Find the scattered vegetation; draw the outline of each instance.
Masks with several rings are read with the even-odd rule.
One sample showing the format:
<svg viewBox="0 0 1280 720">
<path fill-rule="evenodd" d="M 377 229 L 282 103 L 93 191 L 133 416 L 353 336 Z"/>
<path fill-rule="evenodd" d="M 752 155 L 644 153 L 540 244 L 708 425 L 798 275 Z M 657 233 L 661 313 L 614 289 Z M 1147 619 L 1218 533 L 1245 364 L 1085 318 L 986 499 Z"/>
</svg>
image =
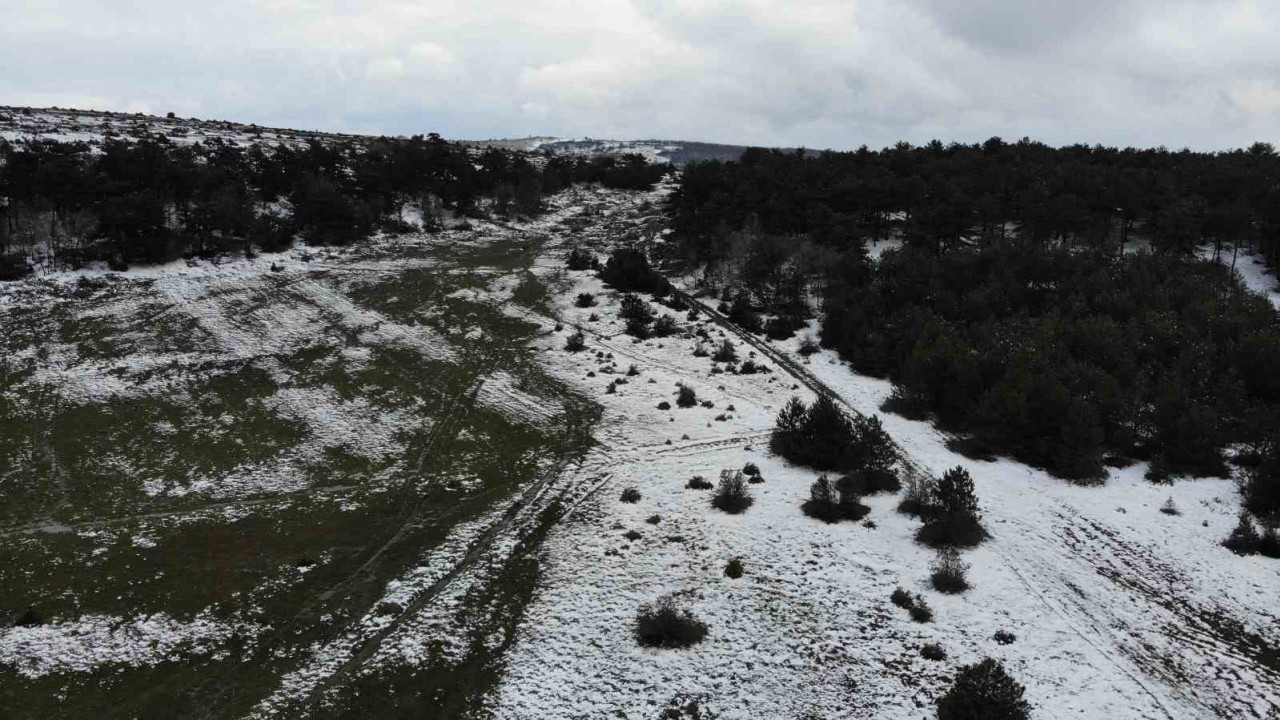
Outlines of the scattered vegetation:
<svg viewBox="0 0 1280 720">
<path fill-rule="evenodd" d="M 892 592 L 890 599 L 893 604 L 908 611 L 913 621 L 920 623 L 927 623 L 932 621 L 933 613 L 931 608 L 924 599 L 925 598 L 899 587 Z"/>
<path fill-rule="evenodd" d="M 641 493 L 637 488 L 629 487 L 622 491 L 620 498 L 621 501 L 625 503 L 638 503 L 641 499 Z"/>
<path fill-rule="evenodd" d="M 686 484 L 686 489 L 705 490 L 711 489 L 715 486 L 711 482 L 700 475 L 694 475 Z"/>
<path fill-rule="evenodd" d="M 775 453 L 794 462 L 821 470 L 834 470 L 852 472 L 866 470 L 890 474 L 897 457 L 891 440 L 876 417 L 858 417 L 851 421 L 829 396 L 822 395 L 809 407 L 794 396 L 779 413 L 770 441 L 770 447 Z"/>
<path fill-rule="evenodd" d="M 947 654 L 944 648 L 939 643 L 927 643 L 921 647 L 920 653 L 923 658 L 933 661 L 943 661 L 947 659 Z"/>
</svg>

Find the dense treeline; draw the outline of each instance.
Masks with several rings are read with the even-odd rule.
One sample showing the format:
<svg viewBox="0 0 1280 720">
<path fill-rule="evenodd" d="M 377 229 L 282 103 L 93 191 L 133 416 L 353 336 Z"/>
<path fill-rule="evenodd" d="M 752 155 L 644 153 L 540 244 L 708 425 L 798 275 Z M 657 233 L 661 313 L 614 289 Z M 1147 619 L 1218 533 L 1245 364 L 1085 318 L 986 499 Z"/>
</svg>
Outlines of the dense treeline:
<svg viewBox="0 0 1280 720">
<path fill-rule="evenodd" d="M 816 289 L 825 311 L 821 338 L 863 373 L 893 378 L 896 388 L 886 409 L 934 419 L 957 434 L 961 449 L 978 455 L 1005 453 L 1069 478 L 1100 478 L 1106 465 L 1148 458 L 1154 480 L 1181 474 L 1223 474 L 1230 446 L 1244 446 L 1233 458 L 1250 465 L 1244 494 L 1249 511 L 1265 522 L 1280 521 L 1280 319 L 1267 301 L 1246 291 L 1223 264 L 1197 260 L 1193 251 L 1204 242 L 1248 248 L 1280 261 L 1280 157 L 1268 144 L 1217 154 L 1075 146 L 1055 149 L 1027 140 L 1012 144 L 993 139 L 979 146 L 941 145 L 815 154 L 752 150 L 738 162 L 701 163 L 687 167 L 670 204 L 681 247 L 687 258 L 708 263 L 707 281 L 743 305 L 780 316 L 803 316 L 803 309 L 790 309 Z M 903 245 L 870 262 L 863 248 L 891 238 Z"/>
<path fill-rule="evenodd" d="M 443 210 L 467 217 L 479 214 L 526 215 L 540 211 L 543 197 L 576 182 L 600 182 L 614 188 L 650 188 L 669 168 L 650 165 L 639 157 L 577 159 L 551 156 L 538 162 L 524 154 L 492 149 L 477 151 L 432 136 L 407 138 L 376 138 L 364 142 L 326 143 L 314 140 L 303 146 L 252 144 L 244 147 L 219 141 L 179 145 L 158 134 L 133 140 L 107 139 L 96 149 L 86 143 L 35 140 L 18 143 L 0 142 L 0 256 L 16 245 L 44 244 L 72 265 L 91 259 L 110 259 L 118 263 L 161 261 L 189 254 L 208 256 L 253 248 L 278 249 L 298 238 L 317 245 L 355 242 L 378 230 L 407 230 L 406 211 L 419 215 L 426 230 L 437 227 Z"/>
<path fill-rule="evenodd" d="M 1099 477 L 1106 451 L 1153 460 L 1153 475 L 1224 473 L 1223 450 L 1232 440 L 1255 439 L 1280 398 L 1280 327 L 1268 301 L 1244 291 L 1221 264 L 1143 252 L 1116 256 L 1094 251 L 1038 248 L 1005 244 L 938 255 L 915 247 L 888 252 L 864 274 L 846 276 L 830 285 L 821 337 L 864 373 L 892 377 L 897 385 L 890 407 L 906 414 L 933 414 L 944 426 L 973 433 L 978 450 L 984 445 L 1071 478 Z"/>
<path fill-rule="evenodd" d="M 938 251 L 964 244 L 983 244 L 1014 236 L 1034 243 L 1060 242 L 1116 250 L 1139 233 L 1156 248 L 1188 250 L 1201 239 L 1251 245 L 1272 260 L 1280 260 L 1280 158 L 1270 144 L 1258 143 L 1246 150 L 1212 154 L 1081 146 L 1056 149 L 1028 139 L 1011 144 L 994 137 L 981 145 L 945 145 L 936 141 L 920 148 L 904 143 L 882 151 L 826 152 L 819 154 L 751 149 L 737 162 L 708 162 L 689 165 L 672 200 L 675 225 L 690 251 L 705 259 L 729 251 L 731 232 L 751 223 L 767 234 L 804 235 L 819 243 L 845 247 L 899 235 L 908 243 Z"/>
</svg>

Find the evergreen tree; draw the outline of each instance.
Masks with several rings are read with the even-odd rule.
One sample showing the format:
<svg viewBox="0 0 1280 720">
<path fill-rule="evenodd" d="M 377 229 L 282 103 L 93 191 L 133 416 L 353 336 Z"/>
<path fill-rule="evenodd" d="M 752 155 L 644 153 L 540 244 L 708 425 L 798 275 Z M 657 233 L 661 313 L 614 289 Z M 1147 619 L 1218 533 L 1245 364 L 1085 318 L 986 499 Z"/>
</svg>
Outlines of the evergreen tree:
<svg viewBox="0 0 1280 720">
<path fill-rule="evenodd" d="M 1025 720 L 1030 715 L 1030 706 L 1024 699 L 1025 688 L 1010 676 L 1000 662 L 989 657 L 978 663 L 961 668 L 951 688 L 937 702 L 937 720 Z"/>
</svg>

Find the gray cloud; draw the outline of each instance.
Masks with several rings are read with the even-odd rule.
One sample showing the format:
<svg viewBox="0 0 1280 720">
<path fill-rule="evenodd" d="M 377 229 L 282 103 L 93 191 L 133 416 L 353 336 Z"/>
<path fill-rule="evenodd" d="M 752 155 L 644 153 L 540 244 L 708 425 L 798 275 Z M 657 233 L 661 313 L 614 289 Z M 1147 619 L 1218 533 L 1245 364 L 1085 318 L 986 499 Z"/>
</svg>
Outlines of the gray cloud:
<svg viewBox="0 0 1280 720">
<path fill-rule="evenodd" d="M 179 0 L 20 0 L 0 17 L 0 103 L 80 106 L 161 112 L 348 131 L 402 133 L 437 131 L 456 138 L 539 134 L 677 138 L 819 147 L 883 146 L 900 139 L 978 141 L 995 134 L 1049 141 L 1215 148 L 1280 138 L 1280 6 L 1260 0 L 1127 0 L 1059 2 L 1052 0 L 746 0 L 497 0 L 234 0 L 198 4 Z"/>
</svg>

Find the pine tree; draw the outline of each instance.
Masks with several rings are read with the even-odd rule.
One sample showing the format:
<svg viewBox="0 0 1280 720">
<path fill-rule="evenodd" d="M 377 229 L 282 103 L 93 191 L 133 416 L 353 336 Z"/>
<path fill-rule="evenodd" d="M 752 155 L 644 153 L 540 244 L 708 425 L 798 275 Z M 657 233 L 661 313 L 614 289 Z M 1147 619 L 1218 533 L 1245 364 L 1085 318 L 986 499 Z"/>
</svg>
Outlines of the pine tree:
<svg viewBox="0 0 1280 720">
<path fill-rule="evenodd" d="M 1257 552 L 1260 541 L 1260 537 L 1247 511 L 1243 509 L 1240 514 L 1237 526 L 1223 543 L 1224 546 L 1239 555 L 1249 555 Z"/>
<path fill-rule="evenodd" d="M 975 516 L 978 509 L 976 494 L 972 478 L 966 469 L 961 466 L 956 466 L 944 474 L 938 483 L 938 501 L 943 514 L 952 517 Z"/>
<path fill-rule="evenodd" d="M 1102 461 L 1104 434 L 1096 411 L 1090 403 L 1076 398 L 1070 405 L 1061 425 L 1059 445 L 1053 455 L 1054 473 L 1068 479 L 1084 480 L 1099 478 L 1103 473 Z"/>
<path fill-rule="evenodd" d="M 978 663 L 961 668 L 952 688 L 937 701 L 937 720 L 1024 720 L 1029 717 L 1030 707 L 1024 699 L 1025 688 L 1008 674 L 1001 663 L 989 657 Z"/>
<path fill-rule="evenodd" d="M 770 441 L 770 448 L 777 455 L 794 460 L 802 440 L 802 433 L 807 411 L 804 402 L 793 396 L 779 413 Z"/>
</svg>

